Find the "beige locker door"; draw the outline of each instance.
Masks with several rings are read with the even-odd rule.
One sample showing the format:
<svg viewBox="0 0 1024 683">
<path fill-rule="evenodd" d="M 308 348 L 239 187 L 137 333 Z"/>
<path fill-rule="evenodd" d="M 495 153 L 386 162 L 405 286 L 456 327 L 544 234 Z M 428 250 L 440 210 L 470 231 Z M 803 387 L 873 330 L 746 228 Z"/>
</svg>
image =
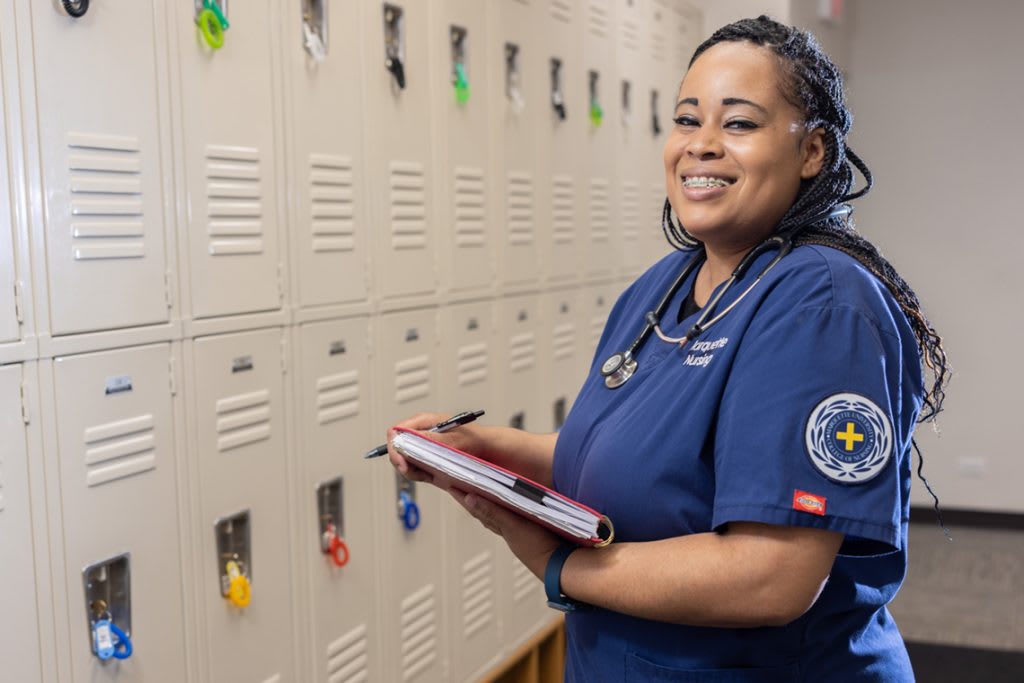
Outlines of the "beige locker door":
<svg viewBox="0 0 1024 683">
<path fill-rule="evenodd" d="M 623 288 L 621 284 L 615 283 L 590 286 L 581 291 L 580 295 L 579 318 L 579 327 L 580 371 L 581 383 L 587 379 L 592 365 L 595 360 L 595 353 L 609 314 Z"/>
<path fill-rule="evenodd" d="M 545 431 L 558 431 L 569 412 L 582 383 L 581 364 L 581 328 L 579 323 L 581 292 L 576 288 L 549 292 L 541 295 L 544 336 L 541 374 L 544 379 L 544 400 L 540 407 L 544 411 Z"/>
<path fill-rule="evenodd" d="M 39 135 L 45 215 L 47 272 L 49 281 L 51 329 L 55 335 L 164 322 L 169 316 L 165 277 L 167 264 L 159 123 L 161 119 L 157 82 L 163 68 L 155 32 L 158 23 L 153 4 L 128 0 L 95 3 L 85 16 L 73 20 L 57 8 L 57 3 L 30 3 L 39 119 Z"/>
<path fill-rule="evenodd" d="M 499 639 L 497 603 L 497 569 L 496 554 L 500 540 L 460 507 L 447 501 L 444 507 L 453 543 L 446 555 L 448 562 L 445 572 L 448 589 L 451 663 L 450 681 L 476 680 L 481 674 L 497 665 L 502 643 Z M 482 409 L 488 411 L 480 422 L 499 422 L 495 404 L 497 356 L 495 352 L 494 303 L 487 301 L 449 307 L 440 311 L 440 373 L 443 380 L 440 404 L 451 412 Z"/>
<path fill-rule="evenodd" d="M 547 416 L 541 405 L 541 362 L 540 358 L 542 329 L 540 303 L 537 294 L 505 298 L 499 301 L 499 336 L 500 362 L 498 379 L 502 394 L 499 404 L 501 412 L 498 423 L 542 433 L 548 426 Z"/>
<path fill-rule="evenodd" d="M 549 258 L 546 279 L 554 284 L 581 280 L 584 265 L 584 250 L 587 243 L 588 216 L 590 209 L 589 169 L 584 176 L 586 157 L 581 151 L 586 149 L 588 130 L 590 126 L 587 75 L 583 60 L 583 44 L 584 24 L 587 20 L 585 0 L 558 0 L 549 4 L 544 22 L 546 62 L 543 72 L 547 81 L 547 109 L 541 125 L 543 177 L 550 178 L 550 183 L 544 190 L 542 198 L 548 234 L 546 245 Z M 560 63 L 558 87 L 564 103 L 566 117 L 563 121 L 551 107 L 553 84 L 553 62 L 556 58 Z"/>
<path fill-rule="evenodd" d="M 586 0 L 587 22 L 583 37 L 584 73 L 586 89 L 586 103 L 596 102 L 602 112 L 599 126 L 591 116 L 586 127 L 586 152 L 580 177 L 588 184 L 582 193 L 585 198 L 580 214 L 584 226 L 584 276 L 590 280 L 612 278 L 621 263 L 621 228 L 619 222 L 617 173 L 622 161 L 616 153 L 617 142 L 622 134 L 623 97 L 621 71 L 616 61 L 618 54 L 615 36 L 613 0 Z"/>
<path fill-rule="evenodd" d="M 298 267 L 298 299 L 301 307 L 361 301 L 367 298 L 368 221 L 364 187 L 365 163 L 362 152 L 363 106 L 353 106 L 362 90 L 361 45 L 358 3 L 318 3 L 327 10 L 308 24 L 318 38 L 326 25 L 326 52 L 320 62 L 306 46 L 302 9 L 308 4 L 302 0 L 289 0 L 282 25 L 290 95 L 291 172 L 288 182 L 293 199 L 296 260 Z"/>
<path fill-rule="evenodd" d="M 173 2 L 180 60 L 179 94 L 176 103 L 181 112 L 188 225 L 192 315 L 198 318 L 277 309 L 282 305 L 282 276 L 279 263 L 278 186 L 274 140 L 277 95 L 272 85 L 276 80 L 272 65 L 276 10 L 271 0 L 237 0 L 227 3 L 229 25 L 222 48 L 212 52 L 198 35 L 193 2 Z"/>
<path fill-rule="evenodd" d="M 395 0 L 391 2 L 364 2 L 364 58 L 366 78 L 365 110 L 372 123 L 366 128 L 368 177 L 376 235 L 373 256 L 377 295 L 384 300 L 421 298 L 437 292 L 436 252 L 438 239 L 430 227 L 434 225 L 430 103 L 432 79 L 428 59 L 428 30 L 427 3 L 414 0 Z M 397 55 L 392 64 L 402 64 L 405 88 L 399 87 L 397 78 L 386 67 L 386 23 Z"/>
<path fill-rule="evenodd" d="M 179 542 L 176 451 L 171 391 L 171 353 L 168 343 L 59 358 L 53 361 L 59 471 L 59 481 L 51 484 L 50 495 L 61 500 L 62 520 L 58 533 L 63 542 L 66 574 L 56 602 L 70 626 L 70 658 L 75 678 L 92 681 L 161 681 L 176 683 L 186 678 L 182 584 L 182 554 Z M 83 567 L 129 552 L 132 657 L 118 664 L 101 662 L 91 651 L 89 619 L 82 574 Z"/>
<path fill-rule="evenodd" d="M 376 596 L 379 582 L 377 570 L 378 543 L 373 528 L 372 470 L 385 464 L 364 461 L 361 455 L 373 445 L 370 415 L 373 392 L 370 375 L 368 318 L 362 318 L 308 324 L 301 326 L 301 398 L 302 480 L 299 488 L 302 538 L 300 551 L 306 554 L 310 602 L 302 612 L 311 628 L 315 682 L 326 683 L 341 680 L 380 680 L 380 644 L 377 638 Z M 349 561 L 341 568 L 322 551 L 318 485 L 340 479 L 340 503 L 334 503 L 332 491 L 320 489 L 319 494 L 349 551 Z"/>
<path fill-rule="evenodd" d="M 476 0 L 446 0 L 438 6 L 432 37 L 447 36 L 447 40 L 432 40 L 434 72 L 437 83 L 434 102 L 441 123 L 443 147 L 438 153 L 439 168 L 443 168 L 439 186 L 443 187 L 447 199 L 437 208 L 444 224 L 448 226 L 448 243 L 440 250 L 446 289 L 453 294 L 487 292 L 495 281 L 495 229 L 488 213 L 491 182 L 487 138 L 489 104 L 492 88 L 486 73 L 487 57 L 501 54 L 487 34 L 487 14 L 494 5 Z M 458 63 L 465 77 L 469 95 L 467 101 L 459 102 L 453 81 L 456 77 Z"/>
<path fill-rule="evenodd" d="M 8 147 L 6 138 L 7 124 L 6 101 L 0 105 L 0 343 L 19 339 L 21 335 L 16 306 L 15 291 L 17 272 L 15 266 L 14 238 L 13 231 L 15 222 L 10 199 L 12 190 L 8 173 Z M 5 91 L 3 62 L 0 58 L 0 93 Z"/>
<path fill-rule="evenodd" d="M 415 485 L 415 500 L 420 512 L 419 526 L 408 531 L 398 516 L 399 496 L 395 472 L 389 463 L 378 461 L 367 464 L 374 469 L 377 485 L 378 536 L 382 555 L 382 638 L 388 643 L 382 681 L 439 681 L 444 679 L 447 636 L 444 628 L 447 599 L 444 583 L 445 533 L 441 506 L 450 504 L 447 495 L 428 485 Z M 380 414 L 373 442 L 379 443 L 387 426 L 420 411 L 438 409 L 438 387 L 436 310 L 425 309 L 380 317 L 374 333 L 374 344 L 378 364 L 376 373 Z"/>
<path fill-rule="evenodd" d="M 536 284 L 540 277 L 542 262 L 549 258 L 545 251 L 547 239 L 541 239 L 546 229 L 541 207 L 547 196 L 547 183 L 542 175 L 538 156 L 541 152 L 539 131 L 550 115 L 548 58 L 542 42 L 537 39 L 537 25 L 541 18 L 539 6 L 515 2 L 499 2 L 493 7 L 491 48 L 487 51 L 493 83 L 501 84 L 502 90 L 492 92 L 490 112 L 493 158 L 493 179 L 500 196 L 496 204 L 495 223 L 503 233 L 497 238 L 500 284 L 506 288 L 519 288 Z"/>
<path fill-rule="evenodd" d="M 661 216 L 666 196 L 665 177 L 662 157 L 664 145 L 672 128 L 675 106 L 684 70 L 675 67 L 672 41 L 675 16 L 669 4 L 661 0 L 653 0 L 648 7 L 647 27 L 648 45 L 643 56 L 646 69 L 652 80 L 651 88 L 657 91 L 661 131 L 659 136 L 647 138 L 651 143 L 646 153 L 647 160 L 637 178 L 645 179 L 641 189 L 641 206 L 643 257 L 639 271 L 643 271 L 672 249 L 667 242 L 661 228 Z"/>
<path fill-rule="evenodd" d="M 0 656 L 5 681 L 41 681 L 38 616 L 36 598 L 36 573 L 32 556 L 33 536 L 29 496 L 28 451 L 21 398 L 23 368 L 19 365 L 0 366 L 0 440 L 4 445 L 0 453 L 0 557 L 4 558 L 0 565 L 0 609 L 14 628 L 5 628 L 4 638 L 0 638 Z"/>
<path fill-rule="evenodd" d="M 294 680 L 291 574 L 286 462 L 288 446 L 284 431 L 282 334 L 279 328 L 195 339 L 193 391 L 195 401 L 199 502 L 198 514 L 200 578 L 197 583 L 205 625 L 203 681 L 271 681 L 283 683 Z M 221 596 L 220 568 L 224 566 L 218 554 L 213 525 L 217 520 L 245 511 L 249 512 L 251 603 L 243 609 L 234 606 Z"/>
</svg>

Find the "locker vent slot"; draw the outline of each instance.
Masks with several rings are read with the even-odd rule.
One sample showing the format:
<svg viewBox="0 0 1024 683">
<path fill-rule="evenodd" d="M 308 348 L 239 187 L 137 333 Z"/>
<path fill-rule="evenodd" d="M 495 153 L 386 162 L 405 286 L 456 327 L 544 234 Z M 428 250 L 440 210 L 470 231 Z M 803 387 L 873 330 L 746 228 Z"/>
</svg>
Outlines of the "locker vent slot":
<svg viewBox="0 0 1024 683">
<path fill-rule="evenodd" d="M 609 212 L 609 180 L 600 178 L 592 178 L 590 185 L 590 209 L 591 239 L 595 242 L 607 242 L 609 238 L 610 225 Z"/>
<path fill-rule="evenodd" d="M 404 403 L 428 396 L 430 392 L 430 360 L 427 354 L 403 360 L 395 364 L 395 377 L 396 399 L 398 403 Z"/>
<path fill-rule="evenodd" d="M 404 599 L 401 604 L 401 665 L 403 681 L 409 681 L 431 666 L 437 658 L 437 617 L 435 589 L 431 583 Z"/>
<path fill-rule="evenodd" d="M 509 351 L 510 357 L 510 369 L 515 372 L 525 371 L 533 367 L 536 359 L 536 348 L 535 335 L 532 331 L 512 336 L 510 343 Z"/>
<path fill-rule="evenodd" d="M 531 174 L 524 172 L 509 172 L 507 179 L 507 219 L 508 243 L 515 245 L 525 245 L 532 244 L 534 240 L 533 187 Z"/>
<path fill-rule="evenodd" d="M 422 163 L 393 161 L 390 165 L 390 188 L 392 247 L 396 249 L 418 249 L 425 248 L 427 244 L 426 229 L 426 190 L 424 169 Z"/>
<path fill-rule="evenodd" d="M 513 566 L 513 598 L 515 602 L 521 602 L 534 594 L 539 584 L 535 576 L 518 559 L 513 557 L 512 560 Z"/>
<path fill-rule="evenodd" d="M 268 678 L 262 683 L 281 683 L 281 674 L 276 674 Z"/>
<path fill-rule="evenodd" d="M 590 0 L 588 20 L 588 27 L 592 35 L 599 38 L 604 38 L 608 36 L 609 22 L 609 10 L 607 0 Z"/>
<path fill-rule="evenodd" d="M 355 249 L 355 224 L 353 182 L 353 165 L 350 157 L 321 154 L 310 154 L 310 189 L 312 240 L 313 251 L 318 253 L 351 251 Z"/>
<path fill-rule="evenodd" d="M 552 179 L 552 231 L 554 243 L 572 243 L 574 235 L 573 219 L 574 211 L 574 182 L 572 177 L 567 175 L 555 175 Z"/>
<path fill-rule="evenodd" d="M 328 683 L 362 683 L 369 680 L 367 633 L 366 625 L 362 624 L 329 644 L 326 650 Z"/>
<path fill-rule="evenodd" d="M 650 33 L 649 37 L 651 49 L 651 55 L 656 65 L 667 65 L 668 61 L 668 52 L 665 35 L 656 29 Z"/>
<path fill-rule="evenodd" d="M 358 370 L 348 371 L 319 378 L 316 383 L 317 398 L 316 399 L 318 424 L 325 425 L 346 418 L 357 415 L 360 409 L 360 397 L 359 374 Z"/>
<path fill-rule="evenodd" d="M 156 421 L 151 413 L 90 427 L 84 430 L 86 481 L 89 488 L 154 469 L 156 465 L 154 426 Z"/>
<path fill-rule="evenodd" d="M 216 403 L 216 413 L 217 449 L 222 452 L 268 439 L 271 434 L 270 390 L 261 390 L 220 399 Z"/>
<path fill-rule="evenodd" d="M 465 386 L 485 381 L 488 377 L 488 348 L 485 342 L 461 346 L 457 352 L 457 376 L 459 386 Z"/>
<path fill-rule="evenodd" d="M 550 0 L 549 9 L 551 16 L 558 20 L 566 22 L 571 22 L 573 9 L 572 0 Z"/>
<path fill-rule="evenodd" d="M 575 344 L 575 325 L 571 323 L 563 323 L 555 326 L 552 339 L 554 360 L 560 360 L 574 356 Z"/>
<path fill-rule="evenodd" d="M 639 185 L 634 181 L 624 181 L 622 188 L 622 194 L 620 206 L 623 237 L 627 243 L 634 242 L 639 239 L 640 222 L 639 215 Z"/>
<path fill-rule="evenodd" d="M 652 209 L 649 220 L 656 221 L 655 225 L 661 226 L 661 214 L 666 197 L 666 190 L 664 184 L 660 183 L 655 183 L 651 188 L 651 205 Z M 656 234 L 660 244 L 661 242 L 661 230 L 659 229 Z M 676 218 L 674 210 L 672 216 Z"/>
<path fill-rule="evenodd" d="M 638 51 L 640 46 L 639 29 L 639 25 L 633 20 L 628 18 L 623 20 L 621 27 L 621 43 L 624 48 L 631 51 Z M 685 63 L 685 59 L 684 61 L 680 63 Z"/>
<path fill-rule="evenodd" d="M 454 206 L 455 246 L 460 247 L 479 247 L 485 245 L 485 188 L 483 171 L 477 168 L 457 167 L 454 172 Z"/>
<path fill-rule="evenodd" d="M 591 350 L 596 349 L 605 325 L 607 321 L 607 313 L 602 312 L 601 314 L 594 316 L 591 320 Z"/>
<path fill-rule="evenodd" d="M 69 191 L 73 259 L 78 260 L 141 258 L 145 256 L 141 151 L 138 137 L 68 132 L 66 139 L 68 147 Z"/>
<path fill-rule="evenodd" d="M 260 154 L 258 148 L 233 146 L 207 145 L 206 150 L 207 204 L 208 222 L 207 230 L 209 237 L 208 250 L 212 256 L 258 254 L 264 251 L 260 165 Z"/>
<path fill-rule="evenodd" d="M 493 578 L 493 556 L 491 551 L 485 551 L 465 563 L 462 570 L 462 593 L 463 635 L 468 639 L 492 622 L 495 608 Z"/>
</svg>

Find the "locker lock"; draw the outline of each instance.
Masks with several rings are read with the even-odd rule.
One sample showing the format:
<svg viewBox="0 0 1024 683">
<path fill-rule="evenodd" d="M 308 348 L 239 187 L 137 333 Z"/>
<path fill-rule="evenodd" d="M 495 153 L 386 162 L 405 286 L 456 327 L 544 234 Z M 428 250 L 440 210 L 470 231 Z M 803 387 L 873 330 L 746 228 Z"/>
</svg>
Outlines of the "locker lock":
<svg viewBox="0 0 1024 683">
<path fill-rule="evenodd" d="M 553 108 L 560 120 L 565 120 L 567 116 L 562 90 L 561 79 L 561 71 L 562 63 L 560 59 L 556 58 L 552 58 L 550 63 L 551 65 L 551 100 Z"/>
<path fill-rule="evenodd" d="M 452 68 L 453 72 L 452 77 L 456 100 L 461 105 L 469 101 L 470 91 L 466 67 L 466 51 L 467 29 L 453 25 L 450 28 Z"/>
<path fill-rule="evenodd" d="M 622 100 L 621 104 L 622 112 L 622 120 L 623 126 L 628 128 L 630 125 L 632 111 L 631 94 L 631 83 L 627 80 L 622 80 Z"/>
<path fill-rule="evenodd" d="M 81 18 L 88 12 L 90 3 L 89 0 L 61 0 L 61 7 L 67 15 L 73 18 Z"/>
<path fill-rule="evenodd" d="M 316 487 L 321 552 L 328 556 L 337 567 L 343 567 L 348 563 L 350 555 L 348 547 L 343 538 L 343 479 L 339 477 L 332 480 L 322 482 Z"/>
<path fill-rule="evenodd" d="M 251 525 L 250 512 L 246 510 L 227 517 L 220 518 L 214 523 L 217 551 L 217 565 L 220 578 L 220 593 L 231 604 L 241 608 L 247 607 L 251 601 L 252 587 L 252 566 Z"/>
<path fill-rule="evenodd" d="M 652 131 L 653 135 L 656 137 L 660 136 L 661 132 L 661 127 L 659 123 L 658 108 L 658 90 L 651 90 L 651 109 Z"/>
<path fill-rule="evenodd" d="M 125 660 L 133 655 L 133 646 L 130 636 L 131 622 L 129 554 L 125 554 L 88 566 L 82 571 L 92 653 L 103 662 L 112 659 Z"/>
<path fill-rule="evenodd" d="M 217 50 L 224 46 L 224 31 L 231 27 L 220 4 L 226 0 L 202 0 L 201 7 L 197 1 L 197 14 L 195 20 L 199 31 L 207 45 L 213 50 Z"/>
<path fill-rule="evenodd" d="M 521 91 L 521 75 L 518 60 L 520 46 L 512 43 L 505 43 L 505 62 L 506 72 L 505 76 L 506 86 L 506 96 L 516 111 L 521 111 L 525 105 Z"/>
<path fill-rule="evenodd" d="M 599 82 L 599 73 L 593 70 L 589 72 L 589 89 L 590 103 L 589 116 L 592 124 L 595 128 L 600 126 L 603 121 L 604 112 L 600 104 L 598 84 Z"/>
<path fill-rule="evenodd" d="M 397 6 L 389 4 L 383 5 L 384 23 L 385 66 L 392 75 L 395 83 L 399 89 L 404 89 L 406 84 L 403 60 L 404 52 L 403 48 L 402 19 L 403 9 Z"/>
<path fill-rule="evenodd" d="M 92 627 L 93 653 L 102 661 L 106 661 L 112 658 L 122 660 L 130 658 L 133 653 L 133 645 L 128 635 L 119 627 L 115 624 L 104 601 L 98 600 L 91 605 L 93 612 Z"/>
</svg>

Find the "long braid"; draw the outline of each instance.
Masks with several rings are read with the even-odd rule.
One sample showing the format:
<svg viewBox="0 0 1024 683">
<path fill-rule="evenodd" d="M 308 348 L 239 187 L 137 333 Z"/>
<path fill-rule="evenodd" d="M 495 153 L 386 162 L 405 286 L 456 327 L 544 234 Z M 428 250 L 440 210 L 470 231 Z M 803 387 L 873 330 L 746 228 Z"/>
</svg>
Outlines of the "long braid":
<svg viewBox="0 0 1024 683">
<path fill-rule="evenodd" d="M 853 117 L 846 106 L 842 75 L 811 34 L 776 22 L 763 15 L 755 19 L 745 19 L 721 28 L 697 48 L 690 62 L 691 66 L 704 51 L 721 42 L 748 42 L 770 49 L 778 58 L 783 74 L 783 93 L 787 100 L 804 112 L 806 130 L 823 129 L 825 153 L 821 171 L 814 178 L 803 181 L 796 200 L 779 222 L 776 232 L 793 234 L 795 244 L 816 244 L 834 248 L 853 257 L 884 284 L 894 297 L 914 331 L 922 364 L 931 373 L 933 380 L 925 395 L 920 421 L 932 419 L 942 410 L 949 371 L 941 338 L 929 322 L 914 291 L 872 243 L 855 231 L 851 221 L 844 218 L 815 219 L 838 205 L 864 196 L 873 186 L 873 177 L 866 164 L 845 144 Z M 700 243 L 674 220 L 670 204 L 666 199 L 662 220 L 663 230 L 670 244 L 677 249 L 689 248 Z M 864 177 L 865 185 L 853 193 L 854 167 Z"/>
</svg>

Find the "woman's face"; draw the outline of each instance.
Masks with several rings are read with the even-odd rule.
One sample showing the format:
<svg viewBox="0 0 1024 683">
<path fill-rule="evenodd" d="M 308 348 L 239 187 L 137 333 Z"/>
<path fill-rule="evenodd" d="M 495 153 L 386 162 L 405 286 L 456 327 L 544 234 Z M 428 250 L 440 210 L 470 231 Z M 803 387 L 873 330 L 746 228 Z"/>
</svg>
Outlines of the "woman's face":
<svg viewBox="0 0 1024 683">
<path fill-rule="evenodd" d="M 822 130 L 806 132 L 802 112 L 783 98 L 777 59 L 768 49 L 743 42 L 723 42 L 708 49 L 693 63 L 682 83 L 673 128 L 665 145 L 664 156 L 667 191 L 672 207 L 687 231 L 711 247 L 736 250 L 747 249 L 767 237 L 794 201 L 802 179 L 814 177 L 821 169 L 824 147 Z"/>
</svg>

